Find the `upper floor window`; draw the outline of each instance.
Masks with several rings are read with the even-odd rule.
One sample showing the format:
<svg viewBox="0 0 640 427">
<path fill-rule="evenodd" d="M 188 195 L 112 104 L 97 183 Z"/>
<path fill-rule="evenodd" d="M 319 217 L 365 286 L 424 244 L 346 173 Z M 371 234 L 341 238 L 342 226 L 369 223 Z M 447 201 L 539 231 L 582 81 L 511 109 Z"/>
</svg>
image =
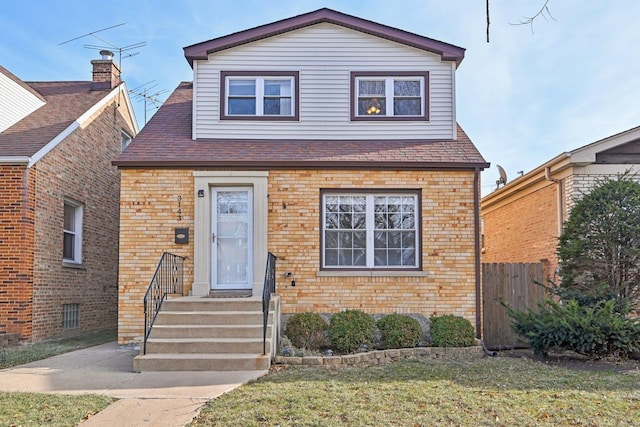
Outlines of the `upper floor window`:
<svg viewBox="0 0 640 427">
<path fill-rule="evenodd" d="M 131 143 L 132 139 L 132 138 L 127 132 L 123 131 L 121 131 L 121 151 L 124 151 L 127 146 Z"/>
<path fill-rule="evenodd" d="M 377 73 L 351 72 L 352 120 L 428 120 L 428 94 L 429 78 L 428 73 L 408 73 L 404 72 L 391 74 L 387 73 Z"/>
<path fill-rule="evenodd" d="M 322 194 L 322 267 L 326 269 L 410 269 L 415 270 L 420 268 L 419 232 L 420 216 L 419 191 L 384 192 L 349 192 L 328 190 Z"/>
<path fill-rule="evenodd" d="M 226 72 L 222 71 L 221 76 L 221 106 L 221 119 L 278 120 L 298 120 L 298 72 Z"/>
<path fill-rule="evenodd" d="M 78 264 L 82 264 L 82 230 L 83 208 L 82 204 L 65 199 L 64 204 L 63 246 L 63 261 Z"/>
</svg>

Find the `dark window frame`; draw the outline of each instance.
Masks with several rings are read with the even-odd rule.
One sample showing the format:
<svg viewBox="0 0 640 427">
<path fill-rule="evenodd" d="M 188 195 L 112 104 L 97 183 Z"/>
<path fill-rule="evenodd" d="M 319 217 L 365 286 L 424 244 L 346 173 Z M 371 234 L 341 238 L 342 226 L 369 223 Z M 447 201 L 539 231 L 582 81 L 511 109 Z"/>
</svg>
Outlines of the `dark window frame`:
<svg viewBox="0 0 640 427">
<path fill-rule="evenodd" d="M 299 71 L 220 71 L 220 120 L 267 121 L 299 121 L 300 90 Z M 293 78 L 293 89 L 292 94 L 293 98 L 292 115 L 287 116 L 273 115 L 228 115 L 226 111 L 227 102 L 226 85 L 227 79 L 231 77 L 282 77 Z"/>
<path fill-rule="evenodd" d="M 422 271 L 423 267 L 423 250 L 422 227 L 423 216 L 422 199 L 422 189 L 418 188 L 397 189 L 379 188 L 321 188 L 319 198 L 319 243 L 320 261 L 319 268 L 321 271 L 350 272 L 399 272 Z M 410 194 L 416 196 L 416 248 L 417 266 L 407 267 L 393 267 L 388 266 L 376 267 L 355 267 L 333 266 L 325 266 L 324 230 L 324 221 L 325 209 L 324 202 L 326 194 L 335 194 L 344 195 L 355 194 L 374 195 L 392 195 Z M 367 245 L 367 250 L 371 249 Z"/>
<path fill-rule="evenodd" d="M 350 76 L 350 121 L 430 121 L 430 116 L 429 112 L 430 104 L 430 90 L 429 71 L 424 71 L 414 72 L 410 71 L 388 72 L 351 71 Z M 397 78 L 418 77 L 424 79 L 424 85 L 423 114 L 419 116 L 400 116 L 386 115 L 382 116 L 374 115 L 358 115 L 358 96 L 357 79 L 366 77 L 379 78 Z"/>
</svg>

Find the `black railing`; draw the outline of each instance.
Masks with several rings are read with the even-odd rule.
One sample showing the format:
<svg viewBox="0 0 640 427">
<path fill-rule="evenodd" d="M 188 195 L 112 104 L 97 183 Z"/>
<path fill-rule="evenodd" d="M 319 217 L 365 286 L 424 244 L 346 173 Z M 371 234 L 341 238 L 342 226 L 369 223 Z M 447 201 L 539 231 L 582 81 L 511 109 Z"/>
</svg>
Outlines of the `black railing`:
<svg viewBox="0 0 640 427">
<path fill-rule="evenodd" d="M 262 299 L 263 317 L 263 355 L 266 355 L 266 341 L 269 310 L 271 300 L 271 296 L 276 290 L 276 256 L 269 252 L 267 258 L 265 277 Z M 276 343 L 272 343 L 272 345 L 276 345 Z"/>
<path fill-rule="evenodd" d="M 143 354 L 146 354 L 146 345 L 152 326 L 164 300 L 165 300 L 168 294 L 183 294 L 183 271 L 184 257 L 164 252 L 157 266 L 155 273 L 145 294 L 144 299 L 144 307 L 145 329 L 143 347 Z"/>
</svg>

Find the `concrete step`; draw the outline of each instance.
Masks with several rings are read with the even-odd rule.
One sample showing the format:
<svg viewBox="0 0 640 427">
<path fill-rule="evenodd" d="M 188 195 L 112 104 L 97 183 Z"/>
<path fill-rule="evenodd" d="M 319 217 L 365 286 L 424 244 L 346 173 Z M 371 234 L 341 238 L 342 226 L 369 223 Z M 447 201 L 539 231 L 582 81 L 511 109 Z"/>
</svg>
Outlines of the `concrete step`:
<svg viewBox="0 0 640 427">
<path fill-rule="evenodd" d="M 157 315 L 154 325 L 184 325 L 263 325 L 263 315 L 262 311 L 227 311 L 223 312 L 207 311 L 170 311 L 163 308 Z M 268 322 L 271 322 L 272 315 L 270 313 Z"/>
<path fill-rule="evenodd" d="M 242 298 L 243 299 L 229 298 L 214 298 L 192 297 L 183 297 L 185 298 L 169 299 L 163 302 L 162 306 L 162 310 L 173 311 L 258 311 L 262 312 L 262 300 Z"/>
<path fill-rule="evenodd" d="M 267 370 L 270 366 L 270 355 L 254 354 L 196 354 L 184 353 L 174 354 L 169 353 L 165 354 L 150 354 L 137 356 L 134 360 L 134 372 L 153 371 L 228 371 L 251 370 Z"/>
<path fill-rule="evenodd" d="M 263 325 L 169 325 L 162 325 L 154 324 L 151 333 L 150 338 L 258 338 L 262 339 L 263 335 Z M 267 326 L 267 336 L 271 336 L 271 325 Z"/>
<path fill-rule="evenodd" d="M 263 339 L 241 338 L 148 338 L 146 346 L 146 354 L 191 353 L 195 353 L 210 354 L 214 353 L 231 354 L 253 354 L 262 353 L 263 349 Z M 270 340 L 267 340 L 266 347 L 267 355 L 271 350 Z"/>
</svg>

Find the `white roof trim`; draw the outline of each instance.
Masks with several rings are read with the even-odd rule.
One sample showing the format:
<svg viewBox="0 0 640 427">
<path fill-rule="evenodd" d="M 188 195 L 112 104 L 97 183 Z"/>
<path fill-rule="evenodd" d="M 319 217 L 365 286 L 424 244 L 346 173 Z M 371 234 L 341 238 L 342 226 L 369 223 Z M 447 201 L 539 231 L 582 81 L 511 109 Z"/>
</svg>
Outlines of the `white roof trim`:
<svg viewBox="0 0 640 427">
<path fill-rule="evenodd" d="M 636 127 L 609 137 L 603 139 L 571 151 L 569 154 L 571 159 L 571 163 L 576 164 L 582 164 L 595 163 L 596 159 L 596 154 L 627 143 L 635 140 L 640 139 L 640 127 Z"/>
<path fill-rule="evenodd" d="M 0 156 L 0 165 L 26 165 L 30 163 L 31 158 L 27 156 Z"/>
<path fill-rule="evenodd" d="M 29 160 L 28 167 L 32 167 L 35 163 L 47 154 L 74 131 L 90 118 L 93 114 L 106 105 L 114 98 L 118 95 L 124 86 L 124 83 L 115 88 L 110 93 L 95 104 L 59 134 L 34 154 Z M 126 100 L 129 107 L 130 107 L 128 92 L 124 91 Z M 134 124 L 137 129 L 137 125 L 134 118 Z M 133 108 L 129 110 L 133 115 Z"/>
</svg>

